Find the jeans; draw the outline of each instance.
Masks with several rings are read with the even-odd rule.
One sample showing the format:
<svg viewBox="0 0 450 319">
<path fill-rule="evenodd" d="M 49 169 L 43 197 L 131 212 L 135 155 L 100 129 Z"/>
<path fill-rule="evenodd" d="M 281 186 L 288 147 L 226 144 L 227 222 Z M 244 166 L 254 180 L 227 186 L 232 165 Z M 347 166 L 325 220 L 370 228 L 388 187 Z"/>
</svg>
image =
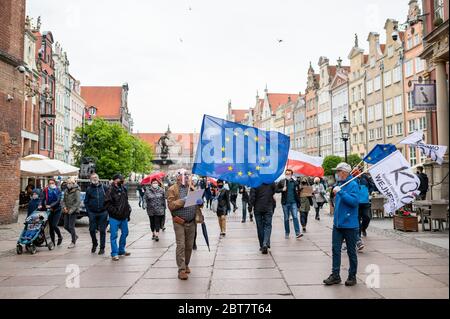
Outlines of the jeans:
<svg viewBox="0 0 450 319">
<path fill-rule="evenodd" d="M 242 221 L 246 221 L 247 211 L 247 203 L 248 205 L 247 201 L 242 200 Z"/>
<path fill-rule="evenodd" d="M 110 228 L 111 253 L 112 257 L 125 254 L 126 240 L 128 233 L 128 220 L 126 219 L 122 220 L 118 220 L 111 217 L 109 218 Z M 121 230 L 121 234 L 119 242 L 119 248 L 117 245 L 118 232 L 119 228 Z"/>
<path fill-rule="evenodd" d="M 343 240 L 346 242 L 347 252 L 349 259 L 350 268 L 349 269 L 349 277 L 356 276 L 358 260 L 357 259 L 357 247 L 356 247 L 358 239 L 358 228 L 349 229 L 347 228 L 339 228 L 333 227 L 332 236 L 332 273 L 340 277 L 341 256 L 341 252 Z"/>
<path fill-rule="evenodd" d="M 62 214 L 61 209 L 59 209 L 54 212 L 52 211 L 49 215 L 48 219 L 49 227 L 49 231 L 50 237 L 52 242 L 55 243 L 55 233 L 57 234 L 58 238 L 62 238 L 62 237 L 58 224 Z"/>
<path fill-rule="evenodd" d="M 300 219 L 302 227 L 306 227 L 307 223 L 308 216 L 309 212 L 307 211 L 303 211 L 301 212 L 300 213 Z"/>
<path fill-rule="evenodd" d="M 300 234 L 300 229 L 298 217 L 298 211 L 297 204 L 295 203 L 287 203 L 289 204 L 282 205 L 284 216 L 284 220 L 285 234 L 288 235 L 290 234 L 290 229 L 289 218 L 291 214 L 293 218 L 294 229 L 297 236 Z"/>
<path fill-rule="evenodd" d="M 71 235 L 71 240 L 75 245 L 77 237 L 76 239 L 75 223 L 77 218 L 77 214 L 75 213 L 71 213 L 73 214 L 64 214 L 64 229 L 70 233 Z"/>
<path fill-rule="evenodd" d="M 271 246 L 270 245 L 270 240 L 272 228 L 272 218 L 273 212 L 271 211 L 269 212 L 255 212 L 254 216 L 256 221 L 257 231 L 260 248 L 267 247 Z"/>
<path fill-rule="evenodd" d="M 105 248 L 106 236 L 106 230 L 108 218 L 108 213 L 106 211 L 98 213 L 88 212 L 89 222 L 89 230 L 92 241 L 93 246 L 98 246 L 98 242 L 96 236 L 96 231 L 98 227 L 100 234 L 100 249 L 104 249 Z"/>
<path fill-rule="evenodd" d="M 368 227 L 371 219 L 370 214 L 370 208 L 371 208 L 370 204 L 361 204 L 360 203 L 358 212 L 359 224 L 359 237 L 361 237 L 361 232 L 366 230 Z"/>
</svg>

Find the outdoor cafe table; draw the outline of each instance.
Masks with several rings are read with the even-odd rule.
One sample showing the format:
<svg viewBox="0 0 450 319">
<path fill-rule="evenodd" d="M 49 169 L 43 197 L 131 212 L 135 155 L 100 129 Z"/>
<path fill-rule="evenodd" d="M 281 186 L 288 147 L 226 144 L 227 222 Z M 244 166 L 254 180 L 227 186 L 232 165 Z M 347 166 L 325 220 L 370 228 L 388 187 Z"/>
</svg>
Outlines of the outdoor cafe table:
<svg viewBox="0 0 450 319">
<path fill-rule="evenodd" d="M 439 200 L 418 200 L 413 202 L 412 205 L 418 208 L 418 215 L 419 215 L 421 219 L 422 229 L 424 231 L 426 230 L 424 226 L 424 213 L 425 211 L 429 211 L 431 212 L 432 205 L 447 205 L 449 204 L 449 200 L 443 199 Z M 430 223 L 430 231 L 432 230 L 432 226 Z"/>
</svg>

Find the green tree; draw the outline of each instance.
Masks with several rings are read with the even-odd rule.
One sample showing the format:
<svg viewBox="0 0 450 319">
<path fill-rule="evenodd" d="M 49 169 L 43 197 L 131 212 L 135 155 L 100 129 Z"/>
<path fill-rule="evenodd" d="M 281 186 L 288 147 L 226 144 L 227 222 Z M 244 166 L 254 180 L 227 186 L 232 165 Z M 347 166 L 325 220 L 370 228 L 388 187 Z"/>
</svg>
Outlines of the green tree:
<svg viewBox="0 0 450 319">
<path fill-rule="evenodd" d="M 133 172 L 147 174 L 151 172 L 152 166 L 153 153 L 151 147 L 145 142 L 134 136 L 132 136 L 133 140 L 133 161 L 132 168 Z"/>
<path fill-rule="evenodd" d="M 360 163 L 362 159 L 361 159 L 359 155 L 355 154 L 352 154 L 348 156 L 348 164 L 353 168 Z"/>
<path fill-rule="evenodd" d="M 324 169 L 324 174 L 327 176 L 332 175 L 335 173 L 331 170 L 334 168 L 341 162 L 342 162 L 342 158 L 338 156 L 333 155 L 325 156 L 322 166 Z"/>
<path fill-rule="evenodd" d="M 92 157 L 96 159 L 96 171 L 101 178 L 109 179 L 116 173 L 120 172 L 125 176 L 129 175 L 136 167 L 136 163 L 146 159 L 151 159 L 151 151 L 135 141 L 138 140 L 126 131 L 122 126 L 116 123 L 109 123 L 102 119 L 97 118 L 89 125 L 76 128 L 74 136 L 74 143 L 72 147 L 77 164 L 80 165 L 81 157 Z"/>
</svg>

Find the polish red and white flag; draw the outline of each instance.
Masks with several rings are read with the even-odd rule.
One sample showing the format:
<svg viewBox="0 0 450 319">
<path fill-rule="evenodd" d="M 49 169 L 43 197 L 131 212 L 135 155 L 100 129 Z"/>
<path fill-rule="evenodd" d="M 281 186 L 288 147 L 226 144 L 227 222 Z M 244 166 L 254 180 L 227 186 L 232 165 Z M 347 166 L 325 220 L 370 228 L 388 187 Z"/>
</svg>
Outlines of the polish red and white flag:
<svg viewBox="0 0 450 319">
<path fill-rule="evenodd" d="M 316 177 L 324 177 L 324 169 L 322 168 L 323 160 L 325 160 L 321 157 L 307 155 L 303 153 L 296 151 L 290 150 L 288 157 L 287 168 L 292 169 L 294 173 L 305 176 Z"/>
</svg>

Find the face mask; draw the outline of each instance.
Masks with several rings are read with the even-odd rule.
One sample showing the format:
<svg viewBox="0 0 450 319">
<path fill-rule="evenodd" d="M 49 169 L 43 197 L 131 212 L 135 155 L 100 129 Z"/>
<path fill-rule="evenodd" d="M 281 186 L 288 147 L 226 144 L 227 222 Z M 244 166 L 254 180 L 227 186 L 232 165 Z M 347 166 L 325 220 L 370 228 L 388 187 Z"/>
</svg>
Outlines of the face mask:
<svg viewBox="0 0 450 319">
<path fill-rule="evenodd" d="M 38 199 L 38 195 L 37 194 L 33 194 L 35 195 L 32 195 L 32 199 Z"/>
<path fill-rule="evenodd" d="M 56 185 L 52 184 L 53 185 L 49 185 L 50 190 L 51 189 L 55 189 L 56 187 Z"/>
<path fill-rule="evenodd" d="M 292 175 L 285 175 L 286 179 L 291 180 L 292 179 Z"/>
<path fill-rule="evenodd" d="M 223 188 L 223 185 L 218 185 L 218 188 L 221 189 Z"/>
<path fill-rule="evenodd" d="M 159 185 L 157 183 L 153 183 L 152 186 L 154 189 L 157 189 Z"/>
<path fill-rule="evenodd" d="M 99 181 L 98 179 L 95 179 L 91 180 L 91 183 L 95 185 L 96 185 L 100 182 Z"/>
</svg>

